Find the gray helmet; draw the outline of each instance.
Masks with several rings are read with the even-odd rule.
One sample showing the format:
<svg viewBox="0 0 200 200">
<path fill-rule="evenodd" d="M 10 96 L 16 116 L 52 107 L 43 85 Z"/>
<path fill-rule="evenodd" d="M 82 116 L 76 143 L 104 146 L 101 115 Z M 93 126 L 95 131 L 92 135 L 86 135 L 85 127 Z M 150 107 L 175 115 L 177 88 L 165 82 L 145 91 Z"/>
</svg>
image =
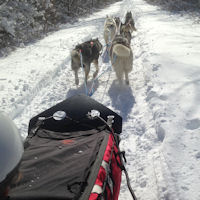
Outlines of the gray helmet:
<svg viewBox="0 0 200 200">
<path fill-rule="evenodd" d="M 23 151 L 23 144 L 22 139 L 18 132 L 17 128 L 11 119 L 4 113 L 0 112 L 0 184 L 7 176 L 19 163 L 22 157 Z"/>
</svg>

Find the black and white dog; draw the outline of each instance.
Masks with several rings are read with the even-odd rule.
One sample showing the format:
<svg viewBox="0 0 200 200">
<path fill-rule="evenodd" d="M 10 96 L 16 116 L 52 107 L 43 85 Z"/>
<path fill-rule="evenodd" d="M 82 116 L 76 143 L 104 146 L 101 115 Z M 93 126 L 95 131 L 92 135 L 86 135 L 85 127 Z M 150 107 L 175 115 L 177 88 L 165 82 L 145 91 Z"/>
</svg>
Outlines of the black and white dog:
<svg viewBox="0 0 200 200">
<path fill-rule="evenodd" d="M 94 79 L 97 75 L 99 70 L 98 61 L 100 53 L 102 49 L 102 45 L 99 41 L 97 37 L 96 39 L 92 39 L 83 43 L 76 45 L 74 49 L 71 52 L 71 69 L 74 71 L 75 75 L 75 84 L 77 85 L 79 84 L 78 71 L 81 67 L 81 65 L 84 65 L 83 66 L 85 73 L 85 80 L 87 84 L 88 77 L 90 70 L 90 66 L 92 62 L 95 65 L 96 69 L 96 70 L 93 75 L 93 77 Z M 82 63 L 81 62 L 81 55 L 82 57 Z"/>
</svg>

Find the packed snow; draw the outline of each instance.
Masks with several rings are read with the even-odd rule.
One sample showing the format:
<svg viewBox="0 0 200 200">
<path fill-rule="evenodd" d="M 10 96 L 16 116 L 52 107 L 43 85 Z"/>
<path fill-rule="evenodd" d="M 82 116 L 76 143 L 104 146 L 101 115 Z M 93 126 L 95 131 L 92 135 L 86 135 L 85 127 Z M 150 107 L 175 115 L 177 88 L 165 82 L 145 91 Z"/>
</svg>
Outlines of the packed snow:
<svg viewBox="0 0 200 200">
<path fill-rule="evenodd" d="M 130 86 L 120 86 L 117 81 L 113 70 L 103 74 L 95 84 L 95 91 L 91 98 L 97 100 L 123 117 L 123 131 L 121 135 L 121 149 L 126 151 L 127 162 L 126 166 L 131 180 L 131 184 L 134 190 L 138 200 L 200 200 L 200 194 L 200 112 L 200 27 L 191 16 L 186 13 L 170 13 L 148 4 L 142 0 L 123 0 L 85 18 L 81 18 L 76 24 L 67 24 L 61 27 L 59 31 L 50 34 L 40 41 L 18 49 L 7 57 L 0 59 L 0 110 L 7 112 L 17 125 L 24 140 L 27 135 L 28 123 L 32 117 L 75 94 L 85 93 L 83 74 L 79 71 L 80 83 L 79 87 L 75 85 L 74 75 L 71 69 L 70 52 L 75 45 L 88 39 L 98 37 L 103 45 L 105 44 L 103 38 L 103 26 L 106 15 L 119 16 L 123 22 L 126 11 L 132 11 L 135 20 L 137 31 L 133 35 L 131 46 L 134 53 L 133 69 L 130 75 Z M 123 176 L 119 200 L 132 199 L 126 184 L 125 177 Z M 100 58 L 101 71 L 107 68 L 108 64 L 104 64 Z M 88 85 L 92 85 L 92 71 Z"/>
</svg>

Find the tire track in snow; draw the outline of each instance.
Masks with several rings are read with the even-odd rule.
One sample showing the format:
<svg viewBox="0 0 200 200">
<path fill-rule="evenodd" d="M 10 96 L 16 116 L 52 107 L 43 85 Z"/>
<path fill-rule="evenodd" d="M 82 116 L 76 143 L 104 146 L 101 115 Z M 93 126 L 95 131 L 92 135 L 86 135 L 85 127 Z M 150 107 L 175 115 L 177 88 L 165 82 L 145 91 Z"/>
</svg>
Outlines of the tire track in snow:
<svg viewBox="0 0 200 200">
<path fill-rule="evenodd" d="M 157 188 L 158 194 L 158 198 L 159 200 L 174 199 L 180 199 L 180 198 L 177 193 L 176 195 L 174 192 L 175 188 L 178 192 L 178 188 L 173 179 L 174 176 L 171 173 L 170 169 L 166 160 L 163 153 L 159 150 L 157 150 L 152 157 L 152 161 L 155 175 L 156 179 Z"/>
<path fill-rule="evenodd" d="M 51 71 L 42 77 L 33 88 L 26 93 L 20 98 L 15 101 L 11 107 L 10 116 L 13 120 L 20 115 L 27 106 L 31 103 L 33 99 L 38 93 L 41 89 L 47 87 L 60 72 L 64 69 L 66 64 L 69 60 L 71 58 L 67 57 L 62 63 L 61 65 L 60 65 L 52 71 Z"/>
</svg>

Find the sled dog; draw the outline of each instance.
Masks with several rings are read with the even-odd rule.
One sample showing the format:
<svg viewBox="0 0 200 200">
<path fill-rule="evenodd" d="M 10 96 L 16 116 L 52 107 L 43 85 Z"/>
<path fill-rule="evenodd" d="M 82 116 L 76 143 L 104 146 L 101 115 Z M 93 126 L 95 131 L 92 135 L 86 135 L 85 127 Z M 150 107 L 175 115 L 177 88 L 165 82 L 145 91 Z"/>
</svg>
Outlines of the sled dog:
<svg viewBox="0 0 200 200">
<path fill-rule="evenodd" d="M 116 22 L 117 29 L 116 33 L 117 32 L 118 35 L 120 33 L 121 21 L 119 17 L 114 17 L 115 22 Z"/>
<path fill-rule="evenodd" d="M 71 52 L 71 68 L 74 72 L 75 76 L 75 84 L 77 85 L 79 84 L 78 71 L 82 66 L 83 64 L 83 66 L 85 73 L 85 80 L 87 84 L 88 77 L 90 70 L 90 66 L 92 62 L 95 65 L 96 69 L 96 70 L 93 75 L 93 77 L 94 79 L 97 75 L 99 70 L 98 61 L 100 53 L 102 49 L 102 45 L 98 39 L 97 37 L 96 39 L 92 39 L 83 43 L 76 45 L 74 49 Z M 81 63 L 81 56 L 82 57 L 82 65 Z"/>
<path fill-rule="evenodd" d="M 112 17 L 106 16 L 106 19 L 104 25 L 104 39 L 107 46 L 114 38 L 117 32 L 117 25 L 115 19 Z"/>
<path fill-rule="evenodd" d="M 121 35 L 117 35 L 114 39 L 111 46 L 110 53 L 110 57 L 112 65 L 113 68 L 116 74 L 116 76 L 120 84 L 122 84 L 124 77 L 125 74 L 125 81 L 128 86 L 129 84 L 129 80 L 128 75 L 131 71 L 133 67 L 133 55 L 132 50 L 129 43 L 128 39 L 124 37 Z"/>
<path fill-rule="evenodd" d="M 124 37 L 128 39 L 130 45 L 132 37 L 131 32 L 132 31 L 130 25 L 128 24 L 121 24 L 120 30 L 120 34 Z"/>
<path fill-rule="evenodd" d="M 133 31 L 136 31 L 135 24 L 132 14 L 132 12 L 130 11 L 126 13 L 125 19 L 125 23 L 123 24 L 130 26 L 130 30 L 132 34 Z"/>
</svg>

